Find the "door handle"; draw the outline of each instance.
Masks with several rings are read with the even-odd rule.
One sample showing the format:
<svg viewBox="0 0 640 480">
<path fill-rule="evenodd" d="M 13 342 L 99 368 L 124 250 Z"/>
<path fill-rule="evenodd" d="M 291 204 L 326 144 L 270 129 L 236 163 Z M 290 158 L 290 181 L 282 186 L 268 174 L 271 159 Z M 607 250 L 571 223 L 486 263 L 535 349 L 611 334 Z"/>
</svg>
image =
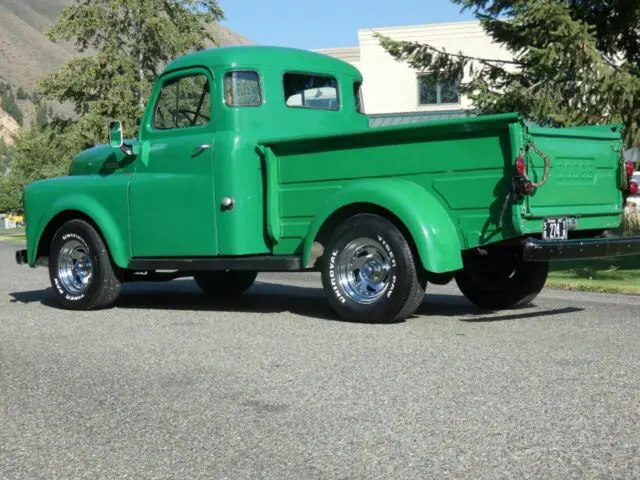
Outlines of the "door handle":
<svg viewBox="0 0 640 480">
<path fill-rule="evenodd" d="M 211 145 L 207 144 L 204 144 L 197 147 L 193 150 L 192 157 L 194 157 L 207 150 L 211 148 Z"/>
</svg>

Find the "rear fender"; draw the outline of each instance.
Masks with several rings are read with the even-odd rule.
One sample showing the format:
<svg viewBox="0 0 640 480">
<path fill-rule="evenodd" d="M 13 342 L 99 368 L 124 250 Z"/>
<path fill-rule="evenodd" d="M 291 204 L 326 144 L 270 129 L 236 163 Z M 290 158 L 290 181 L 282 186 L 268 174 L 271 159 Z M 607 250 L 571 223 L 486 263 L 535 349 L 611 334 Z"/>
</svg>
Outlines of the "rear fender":
<svg viewBox="0 0 640 480">
<path fill-rule="evenodd" d="M 447 211 L 430 192 L 412 182 L 400 179 L 380 179 L 359 181 L 342 189 L 328 199 L 319 213 L 314 217 L 304 244 L 303 253 L 303 265 L 309 266 L 312 248 L 322 227 L 333 214 L 344 207 L 355 204 L 368 204 L 387 210 L 402 222 L 411 236 L 416 246 L 422 266 L 427 270 L 434 273 L 444 273 L 462 269 L 461 243 L 456 227 Z"/>
<path fill-rule="evenodd" d="M 107 209 L 93 198 L 82 194 L 72 194 L 57 199 L 42 217 L 33 230 L 29 227 L 28 234 L 28 262 L 31 267 L 35 266 L 38 248 L 45 230 L 52 220 L 64 212 L 73 211 L 79 212 L 92 220 L 98 228 L 104 239 L 110 254 L 115 264 L 121 268 L 127 268 L 130 255 L 127 241 L 117 225 L 114 219 Z"/>
</svg>

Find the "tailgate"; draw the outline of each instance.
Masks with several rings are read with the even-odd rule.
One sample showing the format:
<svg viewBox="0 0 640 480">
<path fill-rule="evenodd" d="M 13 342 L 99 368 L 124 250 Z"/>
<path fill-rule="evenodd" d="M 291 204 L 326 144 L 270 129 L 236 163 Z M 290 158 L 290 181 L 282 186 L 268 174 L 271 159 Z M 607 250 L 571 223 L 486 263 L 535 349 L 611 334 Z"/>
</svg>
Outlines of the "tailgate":
<svg viewBox="0 0 640 480">
<path fill-rule="evenodd" d="M 528 127 L 526 141 L 533 143 L 534 148 L 530 148 L 527 161 L 527 172 L 532 182 L 541 182 L 544 172 L 544 158 L 540 154 L 547 155 L 551 163 L 547 181 L 526 198 L 523 216 L 529 219 L 537 219 L 553 217 L 577 217 L 577 229 L 594 228 L 608 228 L 617 224 L 618 218 L 622 211 L 621 172 L 621 150 L 623 146 L 619 126 L 590 126 L 574 128 L 552 128 Z M 594 221 L 596 217 L 605 218 L 610 217 L 609 221 Z M 580 218 L 593 219 L 580 224 Z"/>
</svg>

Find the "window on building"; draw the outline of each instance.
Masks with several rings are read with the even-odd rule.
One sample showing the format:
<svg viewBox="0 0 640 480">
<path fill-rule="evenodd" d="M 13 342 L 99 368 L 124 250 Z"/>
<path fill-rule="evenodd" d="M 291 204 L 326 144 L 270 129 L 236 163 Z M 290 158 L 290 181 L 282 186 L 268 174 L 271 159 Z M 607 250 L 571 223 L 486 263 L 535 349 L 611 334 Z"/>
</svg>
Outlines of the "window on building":
<svg viewBox="0 0 640 480">
<path fill-rule="evenodd" d="M 233 71 L 226 74 L 224 80 L 224 87 L 225 103 L 229 106 L 239 107 L 258 106 L 262 105 L 262 95 L 260 85 L 260 80 L 258 74 L 254 71 Z"/>
<path fill-rule="evenodd" d="M 286 73 L 283 78 L 283 83 L 286 106 L 293 107 L 314 109 L 339 110 L 339 100 L 337 82 L 334 77 L 320 75 L 291 73 Z"/>
<path fill-rule="evenodd" d="M 360 82 L 354 82 L 354 93 L 357 111 L 359 113 L 363 114 L 365 113 L 363 97 L 362 92 L 362 83 Z"/>
<path fill-rule="evenodd" d="M 441 80 L 437 83 L 429 76 L 418 76 L 419 94 L 419 105 L 426 105 L 457 104 L 461 102 L 460 87 L 459 81 L 453 81 Z"/>
<path fill-rule="evenodd" d="M 210 89 L 208 78 L 202 74 L 188 76 L 171 79 L 163 86 L 155 108 L 154 123 L 154 128 L 164 130 L 208 125 L 210 118 L 211 107 L 210 98 Z"/>
</svg>

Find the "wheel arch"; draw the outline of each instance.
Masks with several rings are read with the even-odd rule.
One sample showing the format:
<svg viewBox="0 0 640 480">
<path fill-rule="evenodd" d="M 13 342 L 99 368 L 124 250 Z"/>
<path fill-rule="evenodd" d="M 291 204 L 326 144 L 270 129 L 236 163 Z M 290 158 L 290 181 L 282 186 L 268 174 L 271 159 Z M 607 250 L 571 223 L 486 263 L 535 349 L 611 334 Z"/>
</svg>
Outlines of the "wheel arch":
<svg viewBox="0 0 640 480">
<path fill-rule="evenodd" d="M 307 269 L 316 266 L 333 231 L 340 223 L 351 216 L 361 213 L 370 213 L 379 215 L 391 221 L 406 237 L 416 257 L 427 272 L 436 274 L 452 272 L 462 268 L 461 245 L 457 230 L 448 213 L 430 192 L 410 181 L 395 179 L 381 179 L 361 182 L 343 189 L 328 199 L 323 208 L 313 219 L 303 246 L 303 264 Z M 420 209 L 415 208 L 416 201 L 421 205 Z"/>
<path fill-rule="evenodd" d="M 70 207 L 54 209 L 54 213 L 49 216 L 47 221 L 42 226 L 34 237 L 32 248 L 28 250 L 30 254 L 29 263 L 33 266 L 37 265 L 40 260 L 50 256 L 50 245 L 54 235 L 62 225 L 68 221 L 76 219 L 83 220 L 93 227 L 105 243 L 109 255 L 115 265 L 121 268 L 127 268 L 129 257 L 124 238 L 111 217 L 99 209 L 91 213 L 85 208 L 79 208 L 75 205 Z"/>
</svg>

